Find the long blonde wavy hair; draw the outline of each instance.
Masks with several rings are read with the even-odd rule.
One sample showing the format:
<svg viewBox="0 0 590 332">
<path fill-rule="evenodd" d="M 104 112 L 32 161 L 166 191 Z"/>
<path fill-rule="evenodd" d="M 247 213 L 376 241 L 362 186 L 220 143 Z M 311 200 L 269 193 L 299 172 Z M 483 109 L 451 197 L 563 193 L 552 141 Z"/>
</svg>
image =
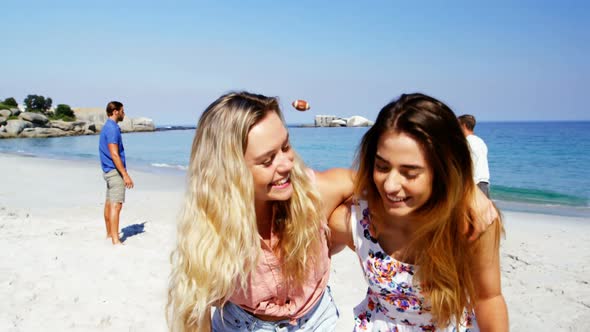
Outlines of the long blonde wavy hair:
<svg viewBox="0 0 590 332">
<path fill-rule="evenodd" d="M 414 214 L 420 221 L 420 226 L 414 233 L 406 251 L 407 255 L 406 259 L 412 260 L 417 267 L 415 276 L 419 282 L 430 303 L 434 322 L 438 327 L 448 326 L 452 321 L 460 323 L 465 307 L 469 310 L 473 309 L 477 300 L 471 269 L 475 251 L 478 250 L 477 243 L 470 243 L 461 230 L 462 225 L 474 223 L 474 213 L 470 207 L 475 188 L 472 173 L 472 163 L 467 142 L 451 109 L 443 103 L 426 95 L 417 93 L 405 95 L 383 107 L 374 125 L 364 136 L 358 149 L 355 164 L 358 170 L 355 180 L 355 195 L 367 200 L 374 220 L 387 220 L 388 216 L 384 213 L 381 199 L 373 178 L 378 141 L 385 132 L 405 133 L 415 139 L 420 145 L 433 175 L 431 197 Z M 501 221 L 497 220 L 489 230 L 496 232 L 496 247 L 503 227 Z"/>
<path fill-rule="evenodd" d="M 184 204 L 178 218 L 177 245 L 171 256 L 172 269 L 168 292 L 167 319 L 170 330 L 177 331 L 191 330 L 204 324 L 211 306 L 221 306 L 226 303 L 238 287 L 245 289 L 248 276 L 255 270 L 261 249 L 254 205 L 253 179 L 243 157 L 248 143 L 247 139 L 250 129 L 271 112 L 275 112 L 283 120 L 277 99 L 246 92 L 233 92 L 221 96 L 206 109 L 200 118 L 192 146 Z M 283 273 L 290 287 L 299 287 L 306 276 L 306 265 L 316 260 L 322 241 L 319 231 L 322 227 L 324 218 L 319 194 L 310 181 L 300 158 L 295 153 L 294 164 L 290 177 L 293 188 L 292 197 L 287 201 L 273 202 L 274 228 L 279 237 L 280 256 L 283 264 Z"/>
</svg>

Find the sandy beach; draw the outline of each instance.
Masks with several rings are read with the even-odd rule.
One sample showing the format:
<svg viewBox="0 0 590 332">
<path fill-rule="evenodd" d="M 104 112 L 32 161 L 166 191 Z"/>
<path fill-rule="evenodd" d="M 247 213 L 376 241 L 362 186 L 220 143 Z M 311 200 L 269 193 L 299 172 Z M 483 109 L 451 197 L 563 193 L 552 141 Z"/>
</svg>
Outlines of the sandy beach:
<svg viewBox="0 0 590 332">
<path fill-rule="evenodd" d="M 105 237 L 103 214 L 105 186 L 98 162 L 54 160 L 5 154 L 0 154 L 0 253 L 0 299 L 0 331 L 166 331 L 164 311 L 169 271 L 169 254 L 175 242 L 175 220 L 184 190 L 184 179 L 177 175 L 141 172 L 129 167 L 136 187 L 129 191 L 121 216 L 121 229 L 124 235 L 124 246 L 113 247 Z M 590 331 L 590 219 L 524 213 L 504 212 L 506 237 L 502 243 L 503 290 L 509 309 L 511 329 L 515 331 Z M 364 296 L 366 289 L 356 257 L 349 249 L 334 256 L 330 283 L 341 314 L 338 331 L 351 331 L 353 318 L 352 309 Z"/>
</svg>

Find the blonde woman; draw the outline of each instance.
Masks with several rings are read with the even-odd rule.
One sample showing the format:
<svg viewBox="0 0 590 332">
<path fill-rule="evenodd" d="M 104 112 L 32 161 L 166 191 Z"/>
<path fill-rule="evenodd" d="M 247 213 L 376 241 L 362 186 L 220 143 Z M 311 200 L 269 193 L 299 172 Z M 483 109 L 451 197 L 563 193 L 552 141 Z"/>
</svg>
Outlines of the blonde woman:
<svg viewBox="0 0 590 332">
<path fill-rule="evenodd" d="M 334 169 L 318 174 L 306 168 L 289 143 L 289 135 L 284 125 L 277 99 L 244 92 L 225 94 L 211 104 L 200 117 L 192 147 L 184 208 L 179 218 L 177 246 L 172 255 L 172 268 L 168 304 L 168 321 L 170 329 L 176 331 L 334 331 L 338 314 L 328 287 L 330 260 L 327 233 L 327 218 L 337 206 L 352 195 L 353 183 L 351 170 Z M 489 201 L 484 198 L 483 210 L 487 212 Z M 217 308 L 211 319 L 211 307 Z"/>
<path fill-rule="evenodd" d="M 474 192 L 479 192 L 472 179 L 472 165 L 468 146 L 453 112 L 442 102 L 422 94 L 403 95 L 382 109 L 375 123 L 362 139 L 357 158 L 358 172 L 355 182 L 355 195 L 361 199 L 359 205 L 338 207 L 330 219 L 334 240 L 346 243 L 358 254 L 369 287 L 365 300 L 355 308 L 355 331 L 478 331 L 508 331 L 508 315 L 500 284 L 499 251 L 499 239 L 503 229 L 499 219 L 474 242 L 469 242 L 461 233 L 461 225 L 473 223 L 473 213 L 470 202 Z"/>
<path fill-rule="evenodd" d="M 223 95 L 210 105 L 200 118 L 192 147 L 184 207 L 179 220 L 177 247 L 172 256 L 173 268 L 169 291 L 169 325 L 172 330 L 237 331 L 286 329 L 332 331 L 339 316 L 327 287 L 330 263 L 326 233 L 327 216 L 352 193 L 352 180 L 349 170 L 335 169 L 316 175 L 307 169 L 291 147 L 276 98 L 242 92 Z M 211 327 L 210 308 L 217 307 Z"/>
</svg>

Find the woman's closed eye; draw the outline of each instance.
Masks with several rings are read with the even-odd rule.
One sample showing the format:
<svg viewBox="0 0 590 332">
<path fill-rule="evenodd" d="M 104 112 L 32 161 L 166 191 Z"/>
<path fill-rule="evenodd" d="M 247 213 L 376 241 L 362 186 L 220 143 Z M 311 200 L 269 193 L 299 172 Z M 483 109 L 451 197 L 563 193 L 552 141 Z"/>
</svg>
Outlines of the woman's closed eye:
<svg viewBox="0 0 590 332">
<path fill-rule="evenodd" d="M 423 173 L 423 168 L 419 167 L 409 167 L 407 168 L 403 168 L 401 171 L 402 176 L 403 176 L 407 179 L 411 180 L 415 179 Z"/>
<path fill-rule="evenodd" d="M 388 172 L 390 170 L 390 166 L 389 165 L 382 162 L 376 162 L 375 165 L 375 169 L 380 172 Z"/>
<path fill-rule="evenodd" d="M 274 160 L 275 156 L 273 154 L 273 156 L 269 158 L 264 160 L 261 164 L 262 166 L 266 167 L 270 167 L 272 164 Z"/>
<path fill-rule="evenodd" d="M 419 173 L 415 172 L 407 172 L 403 174 L 404 177 L 410 180 L 416 179 L 418 177 Z"/>
</svg>

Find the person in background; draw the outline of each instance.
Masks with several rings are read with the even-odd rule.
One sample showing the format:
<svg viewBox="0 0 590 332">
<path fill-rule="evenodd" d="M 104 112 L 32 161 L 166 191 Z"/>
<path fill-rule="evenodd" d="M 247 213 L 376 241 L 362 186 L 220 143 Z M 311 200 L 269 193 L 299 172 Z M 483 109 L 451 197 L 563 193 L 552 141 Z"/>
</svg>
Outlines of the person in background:
<svg viewBox="0 0 590 332">
<path fill-rule="evenodd" d="M 472 167 L 469 149 L 453 111 L 440 101 L 425 95 L 416 93 L 405 95 L 383 107 L 375 123 L 363 137 L 356 158 L 358 170 L 355 180 L 354 191 L 358 204 L 342 204 L 332 215 L 329 221 L 333 241 L 346 244 L 356 252 L 369 286 L 366 297 L 354 310 L 356 331 L 479 331 L 508 331 L 508 314 L 500 283 L 499 242 L 503 229 L 500 217 L 494 208 L 494 223 L 475 241 L 470 242 L 461 233 L 462 225 L 472 223 L 477 217 L 471 206 L 471 198 L 478 190 L 472 180 Z"/>
<path fill-rule="evenodd" d="M 111 239 L 113 245 L 121 244 L 119 236 L 119 222 L 120 214 L 125 198 L 125 188 L 131 189 L 134 185 L 133 181 L 129 175 L 126 168 L 125 152 L 120 129 L 117 123 L 124 120 L 125 113 L 123 104 L 117 101 L 112 101 L 107 104 L 106 110 L 107 116 L 107 120 L 101 130 L 99 140 L 99 153 L 103 174 L 107 187 L 104 211 L 104 215 L 107 237 Z"/>
<path fill-rule="evenodd" d="M 489 197 L 489 184 L 490 176 L 488 162 L 488 151 L 487 146 L 483 140 L 474 134 L 474 129 L 477 121 L 473 115 L 466 114 L 458 117 L 458 120 L 461 126 L 462 131 L 469 144 L 473 166 L 474 181 L 479 188 L 484 192 L 487 197 Z"/>
</svg>

